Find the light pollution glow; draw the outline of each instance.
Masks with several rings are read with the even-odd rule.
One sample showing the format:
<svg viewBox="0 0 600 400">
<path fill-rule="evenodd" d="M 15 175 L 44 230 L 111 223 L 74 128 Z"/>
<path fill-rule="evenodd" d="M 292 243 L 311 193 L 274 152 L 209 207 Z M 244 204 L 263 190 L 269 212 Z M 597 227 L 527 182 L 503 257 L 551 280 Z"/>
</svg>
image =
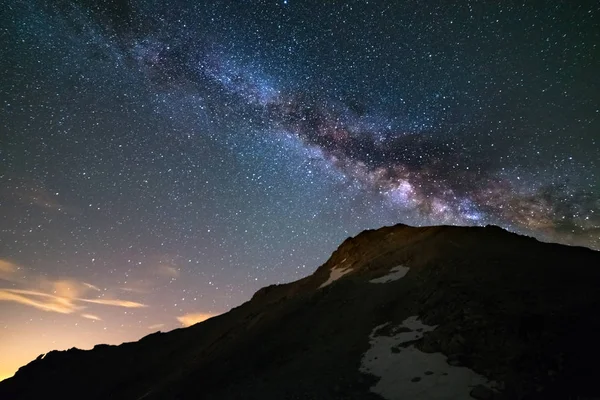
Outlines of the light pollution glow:
<svg viewBox="0 0 600 400">
<path fill-rule="evenodd" d="M 13 376 L 17 369 L 31 361 L 41 354 L 54 350 L 63 350 L 75 347 L 82 349 L 90 349 L 98 343 L 115 344 L 136 340 L 149 333 L 159 330 L 169 330 L 181 326 L 186 327 L 213 317 L 216 313 L 192 312 L 177 316 L 166 316 L 171 323 L 158 323 L 148 324 L 145 328 L 116 325 L 110 321 L 115 311 L 121 309 L 127 316 L 128 310 L 147 309 L 147 305 L 140 302 L 118 298 L 115 293 L 122 291 L 129 296 L 146 292 L 138 289 L 131 290 L 100 288 L 96 285 L 71 278 L 54 280 L 32 273 L 25 268 L 5 259 L 0 259 L 0 282 L 13 287 L 0 289 L 0 305 L 2 314 L 17 320 L 21 318 L 28 327 L 26 332 L 15 330 L 13 325 L 4 325 L 0 339 L 0 353 L 2 357 L 0 365 L 0 381 Z M 54 313 L 72 315 L 74 319 L 69 319 L 60 324 L 47 324 L 45 315 Z M 156 270 L 158 276 L 172 278 L 179 276 L 174 267 L 160 265 Z M 22 307 L 10 308 L 4 307 L 8 303 L 16 303 Z"/>
</svg>

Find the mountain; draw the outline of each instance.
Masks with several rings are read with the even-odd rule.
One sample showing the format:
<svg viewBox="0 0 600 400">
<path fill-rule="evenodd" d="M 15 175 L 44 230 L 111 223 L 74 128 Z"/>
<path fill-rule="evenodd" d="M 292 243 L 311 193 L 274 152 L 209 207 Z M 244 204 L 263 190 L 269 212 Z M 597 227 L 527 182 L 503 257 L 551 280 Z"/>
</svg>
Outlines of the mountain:
<svg viewBox="0 0 600 400">
<path fill-rule="evenodd" d="M 312 275 L 292 283 L 264 287 L 247 302 L 229 312 L 193 326 L 164 333 L 156 332 L 136 342 L 115 346 L 99 345 L 90 350 L 52 351 L 18 370 L 14 377 L 0 383 L 0 399 L 245 399 L 585 399 L 600 398 L 600 339 L 600 253 L 584 248 L 544 243 L 493 227 L 413 227 L 399 225 L 364 232 L 343 242 L 327 262 Z"/>
</svg>

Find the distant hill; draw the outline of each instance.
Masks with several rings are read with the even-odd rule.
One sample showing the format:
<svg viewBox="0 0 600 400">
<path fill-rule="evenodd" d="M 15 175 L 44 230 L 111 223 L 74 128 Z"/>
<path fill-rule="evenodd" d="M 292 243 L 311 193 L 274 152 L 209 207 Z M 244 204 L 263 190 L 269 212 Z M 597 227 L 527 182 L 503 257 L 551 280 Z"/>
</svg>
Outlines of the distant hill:
<svg viewBox="0 0 600 400">
<path fill-rule="evenodd" d="M 188 328 L 148 335 L 139 341 L 118 346 L 98 345 L 92 350 L 53 351 L 22 367 L 14 377 L 0 383 L 0 399 L 275 399 L 585 399 L 600 398 L 600 253 L 584 248 L 544 243 L 490 226 L 484 228 L 443 226 L 419 228 L 398 225 L 364 232 L 343 242 L 329 260 L 312 275 L 293 283 L 264 287 L 251 300 L 227 313 Z"/>
</svg>

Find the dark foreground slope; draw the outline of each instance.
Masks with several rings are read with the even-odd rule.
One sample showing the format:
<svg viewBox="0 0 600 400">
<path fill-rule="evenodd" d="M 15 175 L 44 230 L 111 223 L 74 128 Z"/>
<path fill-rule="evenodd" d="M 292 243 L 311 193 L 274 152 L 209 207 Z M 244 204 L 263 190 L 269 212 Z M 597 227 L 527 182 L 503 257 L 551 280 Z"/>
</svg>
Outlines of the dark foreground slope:
<svg viewBox="0 0 600 400">
<path fill-rule="evenodd" d="M 494 399 L 530 398 L 549 399 L 600 398 L 600 254 L 588 249 L 542 243 L 492 227 L 480 228 L 441 227 L 415 228 L 401 225 L 364 232 L 345 241 L 326 263 L 311 276 L 289 284 L 270 286 L 259 290 L 250 301 L 225 314 L 188 328 L 149 335 L 138 342 L 115 346 L 98 345 L 92 350 L 54 351 L 20 369 L 13 378 L 0 383 L 0 399 L 380 399 L 379 377 L 365 370 L 365 353 L 373 346 L 374 334 L 386 340 L 397 335 L 415 335 L 411 341 L 395 339 L 398 344 L 370 362 L 399 361 L 402 354 L 439 360 L 424 372 L 416 363 L 403 367 L 393 364 L 384 373 L 395 389 L 383 393 L 386 398 L 433 398 L 435 387 L 431 382 L 469 370 L 496 382 L 489 389 L 469 388 L 465 398 Z M 385 283 L 373 283 L 399 265 L 410 268 L 404 277 Z M 436 329 L 430 332 L 400 326 L 411 315 Z M 435 398 L 458 398 L 442 387 Z M 321 288 L 320 286 L 345 272 L 342 277 Z M 412 394 L 406 396 L 397 391 L 410 389 Z"/>
</svg>

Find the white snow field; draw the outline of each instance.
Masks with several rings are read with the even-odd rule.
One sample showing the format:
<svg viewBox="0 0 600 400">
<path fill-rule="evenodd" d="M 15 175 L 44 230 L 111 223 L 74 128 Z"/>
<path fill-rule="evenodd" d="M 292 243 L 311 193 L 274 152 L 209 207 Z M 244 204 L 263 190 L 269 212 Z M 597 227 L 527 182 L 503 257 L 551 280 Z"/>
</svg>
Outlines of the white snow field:
<svg viewBox="0 0 600 400">
<path fill-rule="evenodd" d="M 390 270 L 389 273 L 381 277 L 370 280 L 371 283 L 386 283 L 390 282 L 395 281 L 402 278 L 406 275 L 409 270 L 409 268 L 402 265 L 398 265 Z"/>
<path fill-rule="evenodd" d="M 400 326 L 393 330 L 392 336 L 377 336 L 378 331 L 390 323 L 376 327 L 370 335 L 371 348 L 365 353 L 361 362 L 360 371 L 374 375 L 380 378 L 379 382 L 370 390 L 388 400 L 413 399 L 413 400 L 470 399 L 469 393 L 476 385 L 482 385 L 490 388 L 493 383 L 484 377 L 465 367 L 454 366 L 448 365 L 446 356 L 441 353 L 425 353 L 410 345 L 403 347 L 394 347 L 400 344 L 422 338 L 424 333 L 432 331 L 437 327 L 424 325 L 416 316 L 410 316 Z"/>
<path fill-rule="evenodd" d="M 352 271 L 352 268 L 349 267 L 345 268 L 335 267 L 331 269 L 329 279 L 323 283 L 319 288 L 322 288 L 326 286 L 339 279 L 346 274 Z"/>
</svg>

